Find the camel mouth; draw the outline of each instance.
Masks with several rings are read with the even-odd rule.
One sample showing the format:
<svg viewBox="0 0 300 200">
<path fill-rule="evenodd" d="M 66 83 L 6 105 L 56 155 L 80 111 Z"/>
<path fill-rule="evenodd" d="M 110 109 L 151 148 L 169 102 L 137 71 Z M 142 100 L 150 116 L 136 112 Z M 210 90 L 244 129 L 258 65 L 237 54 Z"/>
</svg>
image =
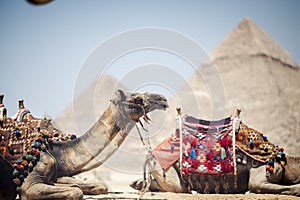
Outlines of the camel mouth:
<svg viewBox="0 0 300 200">
<path fill-rule="evenodd" d="M 165 109 L 169 108 L 168 102 L 166 98 L 164 97 L 160 100 L 159 104 L 163 107 L 163 110 L 167 110 Z"/>
<path fill-rule="evenodd" d="M 148 100 L 148 103 L 145 103 L 144 109 L 146 112 L 146 113 L 150 112 L 154 110 L 162 110 L 166 111 L 169 106 L 167 102 L 167 99 L 163 98 L 159 98 L 157 101 L 157 99 L 153 100 Z"/>
<path fill-rule="evenodd" d="M 167 104 L 163 105 L 162 106 L 164 111 L 168 109 L 166 108 L 169 108 L 169 105 Z"/>
</svg>

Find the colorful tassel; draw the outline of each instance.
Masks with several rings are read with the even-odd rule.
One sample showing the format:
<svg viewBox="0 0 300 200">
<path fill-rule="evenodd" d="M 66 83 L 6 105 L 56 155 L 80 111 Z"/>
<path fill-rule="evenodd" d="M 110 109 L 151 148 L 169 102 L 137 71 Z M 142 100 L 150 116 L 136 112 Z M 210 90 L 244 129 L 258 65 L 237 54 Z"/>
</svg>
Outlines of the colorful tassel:
<svg viewBox="0 0 300 200">
<path fill-rule="evenodd" d="M 250 149 L 253 149 L 254 148 L 254 144 L 252 140 L 250 139 L 249 145 L 250 143 Z"/>
<path fill-rule="evenodd" d="M 190 152 L 190 158 L 195 159 L 196 159 L 196 152 L 194 147 L 193 146 Z"/>
<path fill-rule="evenodd" d="M 226 157 L 226 151 L 223 146 L 221 149 L 221 158 L 223 161 Z"/>
</svg>

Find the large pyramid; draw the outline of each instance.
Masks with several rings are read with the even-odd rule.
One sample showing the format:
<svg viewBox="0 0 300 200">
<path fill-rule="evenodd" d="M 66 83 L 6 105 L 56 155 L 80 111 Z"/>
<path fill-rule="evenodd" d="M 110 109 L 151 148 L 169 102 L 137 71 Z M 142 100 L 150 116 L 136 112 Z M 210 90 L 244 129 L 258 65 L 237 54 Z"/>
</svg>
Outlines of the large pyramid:
<svg viewBox="0 0 300 200">
<path fill-rule="evenodd" d="M 276 41 L 275 41 L 254 22 L 250 19 L 244 19 L 221 43 L 212 53 L 211 56 L 214 61 L 222 59 L 229 59 L 233 57 L 242 56 L 265 56 L 276 61 L 281 62 L 283 66 L 287 66 L 298 69 L 298 67 L 294 60 L 291 57 L 288 52 L 279 46 Z"/>
</svg>

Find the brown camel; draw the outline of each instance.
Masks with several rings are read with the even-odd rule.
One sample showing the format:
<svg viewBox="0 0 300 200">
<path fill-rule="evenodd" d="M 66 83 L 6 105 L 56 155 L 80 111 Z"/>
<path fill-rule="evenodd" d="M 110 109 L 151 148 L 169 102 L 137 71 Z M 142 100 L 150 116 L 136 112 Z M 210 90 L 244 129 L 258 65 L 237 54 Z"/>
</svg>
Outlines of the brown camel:
<svg viewBox="0 0 300 200">
<path fill-rule="evenodd" d="M 270 158 L 274 158 L 274 152 L 271 154 L 267 154 L 268 150 L 261 150 L 266 153 L 264 157 L 251 155 L 251 150 L 249 152 L 238 140 L 240 136 L 242 136 L 244 130 L 248 127 L 249 132 L 258 132 L 242 123 L 238 111 L 238 115 L 236 118 L 236 135 L 237 141 L 235 150 L 236 168 L 236 177 L 232 174 L 226 174 L 222 176 L 206 175 L 198 176 L 193 174 L 187 175 L 181 173 L 179 160 L 175 161 L 168 169 L 163 169 L 158 160 L 153 156 L 148 156 L 144 167 L 149 167 L 150 177 L 134 181 L 130 185 L 132 188 L 143 191 L 147 190 L 152 191 L 177 192 L 187 192 L 196 191 L 200 193 L 244 193 L 248 191 L 255 193 L 262 193 L 283 194 L 300 196 L 300 157 L 292 156 L 285 156 L 286 163 L 279 164 L 281 163 L 275 161 L 271 174 L 266 168 L 268 165 Z M 269 145 L 270 150 L 275 151 L 276 147 L 269 142 L 262 145 Z M 254 150 L 252 153 L 257 153 Z"/>
<path fill-rule="evenodd" d="M 72 176 L 95 168 L 104 163 L 118 148 L 135 125 L 139 121 L 142 116 L 147 118 L 147 113 L 157 110 L 165 110 L 168 106 L 166 98 L 161 95 L 148 93 L 137 93 L 125 92 L 118 90 L 112 98 L 108 107 L 98 121 L 82 136 L 73 140 L 67 141 L 53 141 L 51 147 L 40 153 L 39 160 L 33 170 L 25 179 L 20 189 L 20 195 L 22 200 L 47 199 L 82 199 L 84 194 L 99 194 L 107 192 L 107 187 L 102 184 L 86 183 L 76 179 L 72 178 Z"/>
</svg>

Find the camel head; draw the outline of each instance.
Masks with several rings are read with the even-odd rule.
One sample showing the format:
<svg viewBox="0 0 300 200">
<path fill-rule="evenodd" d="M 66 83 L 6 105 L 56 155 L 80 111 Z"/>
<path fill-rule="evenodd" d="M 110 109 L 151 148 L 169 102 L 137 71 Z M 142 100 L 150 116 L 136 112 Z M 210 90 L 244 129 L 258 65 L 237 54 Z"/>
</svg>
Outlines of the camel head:
<svg viewBox="0 0 300 200">
<path fill-rule="evenodd" d="M 117 107 L 117 111 L 119 111 L 119 116 L 120 114 L 124 117 L 129 118 L 137 122 L 142 117 L 146 117 L 144 118 L 149 119 L 146 114 L 155 110 L 166 110 L 168 107 L 167 99 L 162 95 L 157 94 L 153 93 L 147 93 L 129 92 L 125 92 L 121 90 L 118 90 L 115 94 L 115 95 L 111 100 L 112 103 Z"/>
</svg>

